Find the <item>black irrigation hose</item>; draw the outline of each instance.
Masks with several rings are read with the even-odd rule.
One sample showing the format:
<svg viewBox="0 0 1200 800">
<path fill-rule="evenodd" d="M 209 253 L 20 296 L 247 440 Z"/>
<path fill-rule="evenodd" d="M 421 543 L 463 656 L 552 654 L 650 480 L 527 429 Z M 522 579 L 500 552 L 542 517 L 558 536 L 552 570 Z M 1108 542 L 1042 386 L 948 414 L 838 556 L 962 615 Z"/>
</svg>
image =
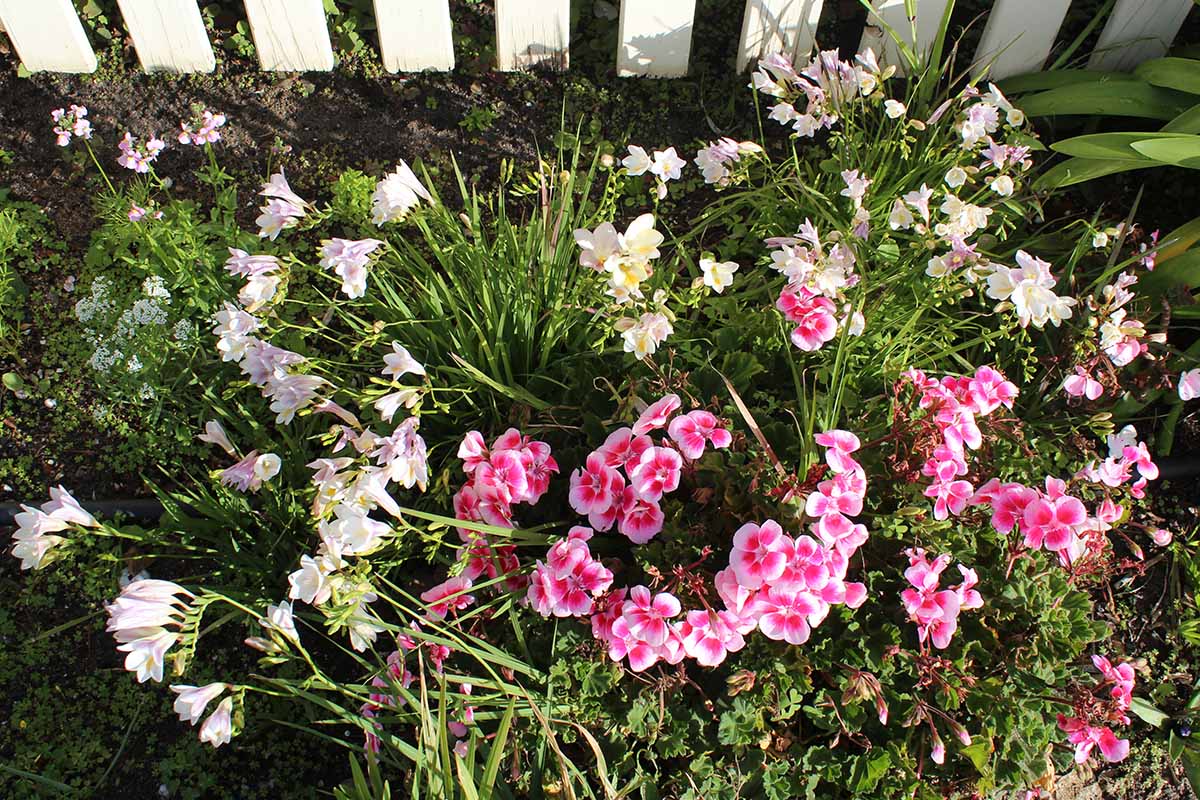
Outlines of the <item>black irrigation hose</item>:
<svg viewBox="0 0 1200 800">
<path fill-rule="evenodd" d="M 81 506 L 90 513 L 101 518 L 110 519 L 118 513 L 139 523 L 156 523 L 164 512 L 163 504 L 155 498 L 132 498 L 127 499 L 95 501 L 89 502 L 80 501 Z M 12 503 L 0 504 L 0 528 L 15 525 L 14 516 L 21 512 L 20 504 Z M 28 504 L 37 506 L 35 502 Z"/>
<path fill-rule="evenodd" d="M 132 498 L 127 499 L 85 502 L 80 503 L 89 513 L 102 518 L 111 518 L 118 513 L 139 523 L 153 523 L 158 521 L 164 513 L 163 503 L 153 498 Z M 1200 458 L 1188 456 L 1165 457 L 1154 460 L 1160 471 L 1159 480 L 1182 480 L 1200 477 Z M 15 503 L 0 504 L 0 527 L 15 526 L 14 516 L 21 511 L 20 505 Z"/>
</svg>

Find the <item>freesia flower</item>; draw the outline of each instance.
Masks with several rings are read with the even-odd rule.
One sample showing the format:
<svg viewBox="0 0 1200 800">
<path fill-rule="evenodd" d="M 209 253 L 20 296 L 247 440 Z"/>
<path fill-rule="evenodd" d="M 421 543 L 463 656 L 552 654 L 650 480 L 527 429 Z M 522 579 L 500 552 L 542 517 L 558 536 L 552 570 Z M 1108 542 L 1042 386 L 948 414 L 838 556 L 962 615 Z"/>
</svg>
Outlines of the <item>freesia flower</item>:
<svg viewBox="0 0 1200 800">
<path fill-rule="evenodd" d="M 198 440 L 219 446 L 229 455 L 235 455 L 236 451 L 223 428 L 219 422 L 215 420 L 209 420 L 205 425 L 205 432 L 196 436 Z"/>
<path fill-rule="evenodd" d="M 188 604 L 178 596 L 195 597 L 192 593 L 172 582 L 152 579 L 139 579 L 129 583 L 114 602 L 105 606 L 109 619 L 106 630 L 113 633 L 119 645 L 117 649 L 127 653 L 125 664 L 126 671 L 136 672 L 138 681 L 162 680 L 166 652 L 180 639 L 180 634 L 168 628 L 179 628 L 190 611 Z"/>
<path fill-rule="evenodd" d="M 1178 383 L 1178 393 L 1180 398 L 1185 402 L 1200 396 L 1200 369 L 1193 369 L 1181 373 Z"/>
<path fill-rule="evenodd" d="M 356 241 L 334 238 L 322 241 L 320 267 L 327 269 L 332 267 L 334 271 L 343 281 L 341 290 L 347 297 L 354 299 L 362 297 L 366 289 L 367 267 L 371 254 L 384 242 L 374 239 L 366 239 Z"/>
<path fill-rule="evenodd" d="M 894 119 L 902 117 L 906 114 L 907 110 L 906 106 L 900 101 L 893 99 L 887 99 L 884 104 L 885 113 L 889 118 Z"/>
<path fill-rule="evenodd" d="M 397 342 L 392 341 L 393 352 L 384 356 L 385 367 L 381 373 L 385 376 L 397 380 L 404 375 L 409 373 L 425 377 L 426 372 L 424 367 L 412 357 L 408 350 Z"/>
<path fill-rule="evenodd" d="M 178 714 L 181 721 L 188 721 L 193 727 L 204 713 L 205 709 L 210 702 L 223 693 L 227 686 L 219 681 L 200 687 L 179 684 L 169 686 L 170 690 L 178 695 L 174 703 L 174 711 Z"/>
<path fill-rule="evenodd" d="M 400 221 L 423 200 L 432 203 L 433 197 L 420 182 L 405 161 L 401 160 L 395 170 L 377 183 L 376 188 L 372 196 L 372 222 L 378 227 L 382 227 L 385 223 Z"/>
<path fill-rule="evenodd" d="M 699 262 L 703 275 L 703 283 L 719 295 L 724 289 L 732 284 L 734 273 L 740 268 L 736 262 L 718 262 L 710 258 L 702 258 Z"/>
<path fill-rule="evenodd" d="M 200 740 L 210 744 L 215 748 L 232 740 L 232 715 L 233 701 L 232 697 L 226 697 L 217 707 L 215 711 L 207 718 L 201 727 L 199 735 Z"/>
<path fill-rule="evenodd" d="M 633 176 L 639 176 L 650 170 L 653 164 L 653 161 L 644 148 L 636 145 L 629 145 L 628 150 L 628 154 L 621 162 L 628 175 Z"/>
</svg>

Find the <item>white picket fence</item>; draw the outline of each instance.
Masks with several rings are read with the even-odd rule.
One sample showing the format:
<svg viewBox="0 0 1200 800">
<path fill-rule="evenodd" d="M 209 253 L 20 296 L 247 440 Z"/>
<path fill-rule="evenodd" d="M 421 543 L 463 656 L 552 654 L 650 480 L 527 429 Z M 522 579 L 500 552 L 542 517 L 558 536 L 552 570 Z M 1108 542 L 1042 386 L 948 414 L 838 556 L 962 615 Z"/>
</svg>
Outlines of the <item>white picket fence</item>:
<svg viewBox="0 0 1200 800">
<path fill-rule="evenodd" d="M 621 0 L 617 68 L 621 76 L 679 77 L 687 73 L 697 0 Z M 31 71 L 92 72 L 97 68 L 97 58 L 71 0 L 0 0 L 0 19 L 24 66 Z M 195 0 L 117 0 L 144 71 L 209 72 L 215 68 L 215 57 Z M 321 0 L 243 0 L 260 63 L 264 70 L 316 71 L 333 69 L 335 58 Z M 990 75 L 997 78 L 1042 69 L 1072 0 L 994 0 L 975 60 L 977 72 L 990 63 Z M 394 72 L 453 69 L 454 57 L 449 0 L 373 0 L 384 68 Z M 496 0 L 496 68 L 508 71 L 542 64 L 565 70 L 569 59 L 570 0 Z M 1088 64 L 1093 69 L 1120 70 L 1163 54 L 1183 23 L 1194 0 L 1118 0 Z M 801 56 L 811 51 L 824 0 L 746 0 L 737 63 L 739 71 L 767 52 L 782 51 Z M 860 46 L 872 46 L 890 63 L 898 63 L 894 45 L 880 24 L 881 20 L 907 38 L 913 35 L 904 0 L 875 0 Z M 948 0 L 916 0 L 916 47 L 926 48 L 937 29 Z"/>
</svg>

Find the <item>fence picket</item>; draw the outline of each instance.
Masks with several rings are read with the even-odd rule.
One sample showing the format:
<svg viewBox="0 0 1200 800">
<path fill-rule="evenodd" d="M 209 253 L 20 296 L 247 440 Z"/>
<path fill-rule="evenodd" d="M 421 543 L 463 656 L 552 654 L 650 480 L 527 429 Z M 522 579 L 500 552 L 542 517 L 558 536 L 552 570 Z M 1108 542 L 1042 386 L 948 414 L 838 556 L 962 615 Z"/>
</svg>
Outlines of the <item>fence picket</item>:
<svg viewBox="0 0 1200 800">
<path fill-rule="evenodd" d="M 542 65 L 566 70 L 569 59 L 570 0 L 496 0 L 497 69 L 508 71 Z"/>
<path fill-rule="evenodd" d="M 51 71 L 75 73 L 90 73 L 97 69 L 97 59 L 84 31 L 82 24 L 70 0 L 0 0 L 0 17 L 21 61 L 30 72 Z"/>
<path fill-rule="evenodd" d="M 327 71 L 333 68 L 335 60 L 326 22 L 322 0 L 245 0 L 248 19 L 262 69 L 273 71 Z"/>
<path fill-rule="evenodd" d="M 1035 5 L 1026 0 L 995 0 L 988 17 L 981 41 L 975 56 L 974 72 L 978 75 L 989 65 L 988 78 L 995 79 L 1040 70 L 1051 50 L 1070 4 L 1071 0 L 1039 0 Z"/>
<path fill-rule="evenodd" d="M 215 68 L 215 57 L 204 26 L 196 0 L 118 0 L 118 4 L 144 71 L 195 72 L 212 72 Z"/>
<path fill-rule="evenodd" d="M 1093 52 L 1088 63 L 1088 68 L 1103 70 L 1128 70 L 1145 60 L 1162 56 L 1178 32 L 1193 5 L 1192 0 L 1118 0 Z"/>
<path fill-rule="evenodd" d="M 906 70 L 896 43 L 879 22 L 883 21 L 920 54 L 927 53 L 931 47 L 947 4 L 948 0 L 916 0 L 916 42 L 913 41 L 913 27 L 908 18 L 904 0 L 875 0 L 861 38 L 859 48 L 860 52 L 868 47 L 873 48 L 881 63 L 895 65 L 901 74 Z"/>
<path fill-rule="evenodd" d="M 373 0 L 384 68 L 391 72 L 416 72 L 426 70 L 448 71 L 453 69 L 455 61 L 448 0 Z"/>
<path fill-rule="evenodd" d="M 618 74 L 624 76 L 680 77 L 687 73 L 696 0 L 621 0 L 619 29 Z"/>
<path fill-rule="evenodd" d="M 815 38 L 815 33 L 823 6 L 823 0 L 747 0 L 737 60 L 738 72 L 745 70 L 752 61 L 774 52 L 783 52 L 797 59 L 801 58 L 811 51 Z"/>
</svg>

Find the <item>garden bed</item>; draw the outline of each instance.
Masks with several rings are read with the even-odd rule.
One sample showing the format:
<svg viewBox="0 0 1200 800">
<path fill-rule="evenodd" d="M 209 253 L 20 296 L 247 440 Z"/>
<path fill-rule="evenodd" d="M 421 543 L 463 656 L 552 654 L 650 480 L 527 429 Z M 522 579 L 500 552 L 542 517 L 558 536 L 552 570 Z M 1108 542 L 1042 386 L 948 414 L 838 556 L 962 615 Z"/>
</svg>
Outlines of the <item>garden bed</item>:
<svg viewBox="0 0 1200 800">
<path fill-rule="evenodd" d="M 608 77 L 605 58 L 582 49 L 572 73 L 499 74 L 487 69 L 487 8 L 455 11 L 467 39 L 462 67 L 452 75 L 383 76 L 362 60 L 330 75 L 269 76 L 234 56 L 216 76 L 150 77 L 126 73 L 130 55 L 115 48 L 102 79 L 0 75 L 4 202 L 16 201 L 24 234 L 18 259 L 27 311 L 14 352 L 0 356 L 0 370 L 21 380 L 0 395 L 0 421 L 11 433 L 0 438 L 0 501 L 31 502 L 51 485 L 66 484 L 81 501 L 146 496 L 151 485 L 185 493 L 205 472 L 229 466 L 223 453 L 193 439 L 208 418 L 206 405 L 168 398 L 152 406 L 114 403 L 89 369 L 74 310 L 92 277 L 114 267 L 95 248 L 96 215 L 121 215 L 125 209 L 92 208 L 102 184 L 89 160 L 53 146 L 49 111 L 75 103 L 88 107 L 97 151 L 111 155 L 123 130 L 166 134 L 191 116 L 194 103 L 229 115 L 218 151 L 221 165 L 240 192 L 228 212 L 241 228 L 253 232 L 261 199 L 252 192 L 282 164 L 293 189 L 304 199 L 350 197 L 346 169 L 381 177 L 402 160 L 420 160 L 432 189 L 445 199 L 456 196 L 455 163 L 469 184 L 486 193 L 503 177 L 524 176 L 562 149 L 625 156 L 629 143 L 687 148 L 725 136 L 756 138 L 759 115 L 741 76 L 730 75 L 732 11 L 704 16 L 698 28 L 692 78 L 675 81 L 617 81 Z M 18 772 L 0 772 L 0 793 L 15 797 L 57 792 L 65 785 L 92 795 L 199 797 L 320 796 L 348 777 L 347 752 L 357 753 L 363 735 L 344 722 L 273 698 L 248 704 L 246 733 L 214 752 L 170 716 L 170 692 L 134 685 L 103 626 L 102 604 L 116 596 L 118 574 L 148 567 L 155 577 L 200 584 L 224 568 L 216 559 L 156 563 L 140 542 L 123 550 L 100 542 L 81 546 L 48 570 L 22 574 L 13 558 L 0 565 L 0 637 L 10 656 L 0 668 L 5 688 L 0 699 L 0 759 Z M 1155 552 L 1143 535 L 1147 568 L 1114 569 L 1089 590 L 1096 614 L 1114 633 L 1095 652 L 1124 653 L 1149 675 L 1184 687 L 1196 680 L 1192 650 L 1179 633 L 1180 615 L 1195 614 L 1187 570 L 1195 570 L 1195 479 L 1175 479 L 1153 492 L 1149 507 L 1188 549 Z M 772 468 L 748 419 L 742 419 L 699 353 L 759 332 L 760 318 L 730 316 L 712 343 L 681 343 L 679 359 L 695 370 L 641 375 L 631 386 L 643 401 L 677 387 L 692 387 L 700 405 L 723 409 L 735 436 L 727 469 L 769 486 Z M 1166 735 L 1135 736 L 1131 759 L 1088 780 L 1086 771 L 1063 779 L 1055 797 L 1190 798 L 1180 767 L 1167 756 Z M 566 475 L 609 433 L 602 422 L 636 410 L 567 395 L 560 408 L 586 410 L 575 422 L 516 399 L 469 416 L 544 431 Z M 710 467 L 701 468 L 677 527 L 703 536 L 705 525 L 737 526 L 733 518 L 768 508 L 782 493 L 746 496 Z M 782 452 L 812 453 L 789 429 L 788 404 L 775 398 L 794 382 L 778 357 L 738 377 L 736 359 L 720 364 L 768 423 L 764 431 Z M 1179 190 L 1150 192 L 1140 200 L 1134 244 L 1154 229 L 1171 230 L 1195 216 L 1193 172 L 1163 169 L 1153 178 Z M 1056 213 L 1077 218 L 1101 210 L 1120 220 L 1138 195 L 1143 173 L 1125 173 L 1056 198 Z M 207 658 L 194 684 L 257 671 L 257 654 L 239 644 L 252 625 L 241 622 L 217 629 L 203 644 Z M 714 197 L 693 169 L 656 208 L 658 228 L 681 237 L 709 208 Z M 207 212 L 214 190 L 193 177 L 206 161 L 201 148 L 172 148 L 154 165 L 157 175 L 173 181 L 172 194 Z M 750 758 L 784 760 L 793 734 L 771 735 L 749 723 L 723 743 Z M 691 245 L 743 261 L 734 281 L 750 281 L 741 246 L 722 243 L 748 232 L 725 221 L 697 234 Z M 697 763 L 658 742 L 658 779 L 680 795 Z M 601 656 L 585 672 L 559 678 L 599 696 L 617 680 Z M 701 676 L 689 685 L 662 673 L 661 686 L 690 696 L 697 710 L 724 688 Z M 463 475 L 442 442 L 440 485 L 433 488 L 445 514 Z M 651 201 L 642 188 L 623 187 L 615 205 L 624 226 Z M 422 590 L 445 576 L 445 558 L 403 567 Z M 1192 414 L 1180 417 L 1174 453 L 1192 453 L 1200 438 Z M 646 567 L 635 547 L 596 543 L 605 560 Z M 579 737 L 565 747 L 582 771 L 593 767 L 595 750 Z M 740 723 L 736 691 L 722 700 L 721 732 Z M 317 645 L 313 651 L 353 670 L 345 647 Z M 700 722 L 679 720 L 663 737 L 686 738 Z M 1134 559 L 1128 543 L 1113 538 L 1113 564 Z M 1020 428 L 997 429 L 994 453 L 1005 453 L 1004 435 L 1021 438 Z M 862 571 L 881 569 L 881 550 L 871 544 Z M 601 721 L 615 712 L 597 701 L 581 712 Z M 549 652 L 563 643 L 533 629 L 528 634 Z M 1181 325 L 1170 344 L 1184 351 L 1194 335 Z M 536 181 L 514 208 L 536 210 Z M 685 563 L 683 547 L 661 553 L 665 566 Z M 901 516 L 892 515 L 884 537 L 902 538 Z M 548 763 L 540 789 L 554 790 L 557 779 Z M 563 514 L 547 512 L 526 522 L 561 522 Z M 299 721 L 309 732 L 269 724 L 269 720 Z M 955 540 L 961 546 L 997 554 L 971 539 Z M 1047 384 L 1022 387 L 1022 393 L 1056 392 Z M 1163 419 L 1163 406 L 1151 406 L 1141 417 Z M 964 622 L 981 641 L 994 631 Z M 828 626 L 857 624 L 836 612 Z M 621 723 L 646 737 L 632 714 Z M 775 136 L 770 155 L 783 153 L 787 144 Z M 1074 438 L 1096 437 L 1080 422 Z M 505 428 L 482 430 L 489 443 Z M 632 373 L 642 367 L 629 358 L 622 368 Z M 707 557 L 724 564 L 727 548 Z M 855 765 L 855 781 L 873 768 Z M 235 789 L 223 779 L 243 775 Z M 203 378 L 184 388 L 200 392 Z"/>
</svg>

